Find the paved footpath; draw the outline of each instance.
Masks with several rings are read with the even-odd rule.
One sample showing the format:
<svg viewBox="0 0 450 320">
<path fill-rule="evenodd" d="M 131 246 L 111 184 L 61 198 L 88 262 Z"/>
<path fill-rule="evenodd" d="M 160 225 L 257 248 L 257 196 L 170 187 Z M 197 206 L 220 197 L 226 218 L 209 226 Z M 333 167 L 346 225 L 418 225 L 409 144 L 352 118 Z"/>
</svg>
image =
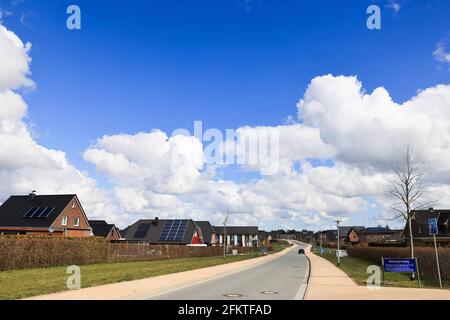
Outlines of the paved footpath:
<svg viewBox="0 0 450 320">
<path fill-rule="evenodd" d="M 310 252 L 310 246 L 305 250 L 311 264 L 311 271 L 309 283 L 305 298 L 307 300 L 436 300 L 450 300 L 450 290 L 432 289 L 400 288 L 395 287 L 369 288 L 365 286 L 359 286 L 348 276 L 329 261 L 321 257 Z"/>
<path fill-rule="evenodd" d="M 139 300 L 146 299 L 178 289 L 190 286 L 194 283 L 199 283 L 227 276 L 234 273 L 243 271 L 256 266 L 268 263 L 281 257 L 289 253 L 298 246 L 294 246 L 277 253 L 251 259 L 210 267 L 159 276 L 142 279 L 110 284 L 51 294 L 32 297 L 28 299 L 45 300 L 103 300 L 135 299 Z"/>
</svg>

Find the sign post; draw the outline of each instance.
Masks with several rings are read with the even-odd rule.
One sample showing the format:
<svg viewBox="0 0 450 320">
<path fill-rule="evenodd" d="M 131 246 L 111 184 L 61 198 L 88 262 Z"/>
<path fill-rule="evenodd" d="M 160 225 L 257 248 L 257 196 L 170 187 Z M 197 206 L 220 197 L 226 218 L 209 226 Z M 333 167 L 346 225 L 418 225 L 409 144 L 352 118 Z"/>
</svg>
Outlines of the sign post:
<svg viewBox="0 0 450 320">
<path fill-rule="evenodd" d="M 385 281 L 385 273 L 391 272 L 406 273 L 418 273 L 418 266 L 417 259 L 407 258 L 386 258 L 382 257 L 383 275 L 383 285 Z M 420 288 L 420 278 L 418 275 L 418 283 Z"/>
<path fill-rule="evenodd" d="M 433 236 L 434 245 L 435 249 L 435 254 L 437 267 L 439 283 L 441 289 L 442 287 L 442 282 L 441 278 L 440 269 L 439 259 L 437 247 L 436 236 L 438 233 L 438 231 L 437 218 L 431 218 L 428 220 L 429 230 L 429 234 Z"/>
</svg>

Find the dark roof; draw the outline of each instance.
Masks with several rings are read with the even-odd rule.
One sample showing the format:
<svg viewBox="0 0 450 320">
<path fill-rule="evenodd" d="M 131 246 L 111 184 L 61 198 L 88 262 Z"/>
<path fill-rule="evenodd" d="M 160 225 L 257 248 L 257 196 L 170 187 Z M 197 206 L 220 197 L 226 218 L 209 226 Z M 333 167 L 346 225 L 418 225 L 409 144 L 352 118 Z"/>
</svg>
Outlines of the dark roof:
<svg viewBox="0 0 450 320">
<path fill-rule="evenodd" d="M 413 237 L 430 237 L 429 232 L 428 220 L 431 218 L 438 218 L 438 232 L 437 237 L 450 237 L 450 210 L 433 209 L 431 210 L 414 210 L 414 219 L 412 219 L 412 227 Z M 409 238 L 408 224 L 406 222 L 404 232 L 406 238 Z"/>
<path fill-rule="evenodd" d="M 207 244 L 211 243 L 212 236 L 213 232 L 213 228 L 209 221 L 195 221 L 195 224 L 200 228 L 203 240 L 203 242 Z"/>
<path fill-rule="evenodd" d="M 155 244 L 190 244 L 195 230 L 200 228 L 190 219 L 183 219 L 188 221 L 185 232 L 184 232 L 181 240 L 177 241 L 173 240 L 171 241 L 167 241 L 159 240 L 165 224 L 169 221 L 174 219 L 142 219 L 129 226 L 124 230 L 122 235 L 127 241 L 140 242 L 145 242 Z"/>
<path fill-rule="evenodd" d="M 56 219 L 72 200 L 77 195 L 73 194 L 69 194 L 65 195 L 36 195 L 33 197 L 29 195 L 14 195 L 8 198 L 0 207 L 0 227 L 39 227 L 43 228 L 50 227 Z M 40 208 L 48 207 L 54 208 L 47 218 L 25 218 L 23 217 L 32 207 L 42 207 Z"/>
<path fill-rule="evenodd" d="M 102 220 L 89 220 L 89 223 L 92 228 L 94 236 L 103 237 L 107 238 L 106 237 L 110 234 L 111 230 L 111 229 L 115 228 L 115 224 L 108 224 L 106 221 Z"/>
<path fill-rule="evenodd" d="M 227 235 L 245 235 L 252 234 L 257 235 L 258 233 L 258 227 L 256 226 L 228 226 L 226 227 L 227 231 Z M 214 230 L 216 234 L 220 234 L 223 235 L 224 233 L 224 227 L 222 226 L 213 226 Z"/>
<path fill-rule="evenodd" d="M 359 231 L 365 228 L 364 226 L 340 226 L 339 229 L 340 237 L 347 237 L 351 230 L 354 229 L 356 230 L 354 231 Z"/>
<path fill-rule="evenodd" d="M 366 234 L 390 234 L 395 232 L 395 230 L 393 230 L 389 229 L 391 228 L 378 226 L 379 227 L 368 227 L 360 231 L 363 233 Z"/>
</svg>

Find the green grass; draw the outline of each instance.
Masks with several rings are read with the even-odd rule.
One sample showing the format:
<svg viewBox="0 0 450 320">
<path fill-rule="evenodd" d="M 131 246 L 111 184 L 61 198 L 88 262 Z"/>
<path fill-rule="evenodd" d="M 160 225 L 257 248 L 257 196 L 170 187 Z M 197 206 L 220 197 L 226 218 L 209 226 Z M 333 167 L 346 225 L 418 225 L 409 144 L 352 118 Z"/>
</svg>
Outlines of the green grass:
<svg viewBox="0 0 450 320">
<path fill-rule="evenodd" d="M 282 240 L 278 240 L 278 241 L 273 243 L 272 250 L 268 252 L 270 253 L 274 253 L 279 252 L 291 246 L 289 243 L 289 242 Z"/>
<path fill-rule="evenodd" d="M 254 254 L 250 255 L 227 256 L 225 260 L 220 256 L 196 258 L 184 258 L 165 260 L 102 264 L 85 265 L 81 266 L 81 285 L 83 288 L 118 282 L 133 280 L 190 270 L 250 259 L 259 256 Z M 0 271 L 0 299 L 18 299 L 38 295 L 52 293 L 67 290 L 66 286 L 66 282 L 69 275 L 66 273 L 67 267 L 39 268 L 19 270 Z"/>
<path fill-rule="evenodd" d="M 340 260 L 340 269 L 353 279 L 358 285 L 366 285 L 369 275 L 366 271 L 368 266 L 373 265 L 372 262 L 352 257 L 342 257 Z M 419 288 L 417 280 L 411 281 L 409 273 L 385 273 L 385 282 L 384 286 L 407 287 Z M 437 278 L 435 279 L 421 279 L 421 288 L 438 288 L 439 286 Z M 322 257 L 336 265 L 337 264 L 336 251 L 335 249 L 326 249 L 326 253 Z M 444 281 L 442 286 L 446 289 L 450 289 L 450 281 Z"/>
</svg>

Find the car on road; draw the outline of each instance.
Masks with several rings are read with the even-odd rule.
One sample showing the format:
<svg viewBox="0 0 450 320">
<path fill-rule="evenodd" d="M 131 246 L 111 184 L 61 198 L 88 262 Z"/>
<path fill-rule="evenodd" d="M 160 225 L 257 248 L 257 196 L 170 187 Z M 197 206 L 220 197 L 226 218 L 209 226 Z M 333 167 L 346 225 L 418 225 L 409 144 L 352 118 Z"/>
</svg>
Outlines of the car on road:
<svg viewBox="0 0 450 320">
<path fill-rule="evenodd" d="M 298 254 L 305 254 L 305 252 L 303 248 L 301 248 L 298 250 Z"/>
</svg>

